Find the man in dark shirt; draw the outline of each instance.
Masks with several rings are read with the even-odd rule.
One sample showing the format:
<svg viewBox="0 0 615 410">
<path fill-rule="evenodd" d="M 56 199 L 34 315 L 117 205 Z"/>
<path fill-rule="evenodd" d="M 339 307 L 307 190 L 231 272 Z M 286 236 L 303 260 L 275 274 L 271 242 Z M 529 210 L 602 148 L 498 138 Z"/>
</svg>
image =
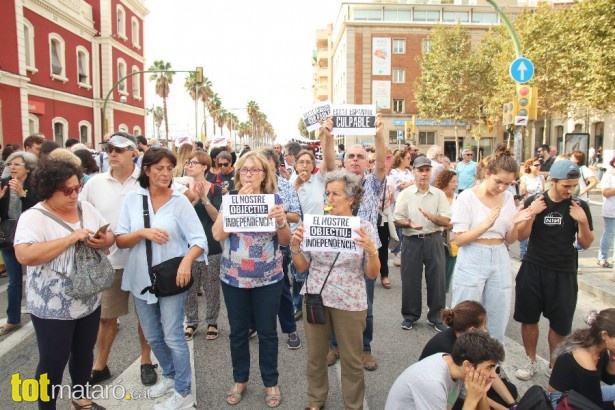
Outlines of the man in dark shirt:
<svg viewBox="0 0 615 410">
<path fill-rule="evenodd" d="M 545 179 L 549 176 L 549 172 L 554 162 L 556 157 L 551 155 L 550 146 L 544 144 L 539 147 L 538 152 L 539 157 L 541 161 L 540 173 L 545 177 Z"/>
<path fill-rule="evenodd" d="M 232 165 L 232 155 L 227 151 L 221 151 L 215 158 L 217 164 L 220 172 L 216 174 L 208 173 L 206 179 L 210 182 L 216 185 L 221 186 L 223 195 L 227 194 L 230 191 L 234 190 L 234 169 Z"/>
<path fill-rule="evenodd" d="M 588 249 L 594 240 L 590 209 L 585 202 L 572 200 L 572 194 L 577 186 L 580 175 L 579 167 L 570 160 L 559 160 L 550 167 L 551 188 L 538 198 L 534 197 L 528 199 L 523 206 L 531 209 L 534 215 L 532 219 L 521 223 L 519 227 L 518 240 L 522 241 L 529 237 L 528 248 L 516 278 L 516 294 L 514 319 L 521 324 L 521 332 L 528 361 L 514 373 L 520 380 L 528 380 L 537 372 L 536 351 L 539 332 L 538 323 L 541 313 L 549 320 L 548 342 L 550 347 L 551 367 L 555 348 L 571 330 L 573 316 L 576 306 L 578 288 L 577 279 L 577 254 L 575 246 L 575 239 L 583 249 Z"/>
</svg>

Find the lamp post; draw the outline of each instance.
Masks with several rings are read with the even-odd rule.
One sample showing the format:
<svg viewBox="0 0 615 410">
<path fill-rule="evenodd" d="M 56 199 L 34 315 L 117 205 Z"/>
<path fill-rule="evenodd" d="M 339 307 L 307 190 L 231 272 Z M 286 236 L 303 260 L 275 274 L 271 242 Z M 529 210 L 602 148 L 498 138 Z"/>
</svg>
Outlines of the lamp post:
<svg viewBox="0 0 615 410">
<path fill-rule="evenodd" d="M 165 72 L 180 73 L 196 73 L 197 79 L 198 80 L 200 74 L 200 79 L 202 83 L 202 67 L 197 67 L 196 70 L 148 70 L 134 71 L 124 76 L 115 82 L 107 93 L 104 100 L 101 117 L 101 125 L 102 131 L 101 136 L 101 140 L 108 131 L 108 127 L 106 121 L 106 110 L 108 102 L 113 92 L 117 87 L 121 83 L 128 78 L 138 74 L 149 73 L 161 73 Z"/>
</svg>

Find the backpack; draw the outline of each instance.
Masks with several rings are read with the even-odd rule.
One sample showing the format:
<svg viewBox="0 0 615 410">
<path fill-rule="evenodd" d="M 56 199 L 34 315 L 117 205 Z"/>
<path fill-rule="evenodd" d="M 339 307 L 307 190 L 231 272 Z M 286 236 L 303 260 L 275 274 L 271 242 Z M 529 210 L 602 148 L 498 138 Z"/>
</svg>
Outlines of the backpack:
<svg viewBox="0 0 615 410">
<path fill-rule="evenodd" d="M 602 408 L 593 402 L 582 395 L 571 389 L 570 391 L 563 393 L 562 397 L 558 401 L 555 410 L 599 410 Z"/>
<path fill-rule="evenodd" d="M 517 407 L 518 410 L 553 410 L 549 397 L 545 390 L 541 386 L 537 385 L 532 385 L 527 391 L 519 401 Z"/>
</svg>

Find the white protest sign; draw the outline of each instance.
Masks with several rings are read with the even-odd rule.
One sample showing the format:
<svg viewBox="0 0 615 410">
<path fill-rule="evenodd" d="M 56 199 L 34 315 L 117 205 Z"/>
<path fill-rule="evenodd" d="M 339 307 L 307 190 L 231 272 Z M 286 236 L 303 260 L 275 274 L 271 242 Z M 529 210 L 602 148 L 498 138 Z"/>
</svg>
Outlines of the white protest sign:
<svg viewBox="0 0 615 410">
<path fill-rule="evenodd" d="M 272 232 L 276 231 L 275 220 L 267 217 L 270 210 L 275 204 L 275 194 L 254 194 L 250 195 L 226 195 L 222 196 L 223 228 L 225 232 Z"/>
<path fill-rule="evenodd" d="M 302 246 L 303 250 L 308 251 L 334 251 L 352 253 L 360 253 L 360 248 L 353 239 L 359 235 L 354 231 L 360 228 L 360 217 L 350 217 L 326 215 L 318 215 L 306 214 L 304 217 L 304 236 Z"/>
<path fill-rule="evenodd" d="M 341 105 L 332 107 L 333 127 L 332 133 L 335 135 L 351 135 L 370 136 L 375 135 L 376 131 L 375 124 L 376 109 L 375 105 Z"/>
<path fill-rule="evenodd" d="M 315 131 L 321 127 L 318 121 L 324 120 L 331 112 L 331 103 L 327 101 L 318 104 L 310 109 L 310 110 L 303 114 L 303 118 L 304 124 L 308 132 Z"/>
</svg>

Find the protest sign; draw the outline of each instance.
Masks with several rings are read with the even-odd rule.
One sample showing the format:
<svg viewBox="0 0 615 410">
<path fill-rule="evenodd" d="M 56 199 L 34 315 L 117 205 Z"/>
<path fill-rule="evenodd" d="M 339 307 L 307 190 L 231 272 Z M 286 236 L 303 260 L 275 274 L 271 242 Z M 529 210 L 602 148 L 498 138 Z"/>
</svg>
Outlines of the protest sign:
<svg viewBox="0 0 615 410">
<path fill-rule="evenodd" d="M 355 135 L 368 136 L 375 135 L 376 131 L 375 124 L 376 109 L 374 105 L 341 105 L 332 107 L 333 127 L 332 133 L 335 135 Z"/>
<path fill-rule="evenodd" d="M 331 106 L 330 102 L 326 101 L 318 104 L 310 109 L 310 110 L 303 114 L 303 118 L 304 124 L 308 132 L 315 131 L 321 127 L 319 121 L 324 120 L 331 112 Z"/>
<path fill-rule="evenodd" d="M 360 228 L 360 217 L 350 217 L 326 215 L 318 215 L 306 214 L 304 217 L 304 236 L 302 246 L 303 250 L 308 251 L 334 251 L 352 253 L 360 253 L 360 248 L 353 239 L 359 235 L 354 231 Z"/>
<path fill-rule="evenodd" d="M 245 195 L 226 195 L 222 196 L 223 228 L 225 232 L 274 232 L 276 229 L 275 220 L 267 217 L 270 210 L 275 204 L 275 194 L 247 194 Z"/>
</svg>

